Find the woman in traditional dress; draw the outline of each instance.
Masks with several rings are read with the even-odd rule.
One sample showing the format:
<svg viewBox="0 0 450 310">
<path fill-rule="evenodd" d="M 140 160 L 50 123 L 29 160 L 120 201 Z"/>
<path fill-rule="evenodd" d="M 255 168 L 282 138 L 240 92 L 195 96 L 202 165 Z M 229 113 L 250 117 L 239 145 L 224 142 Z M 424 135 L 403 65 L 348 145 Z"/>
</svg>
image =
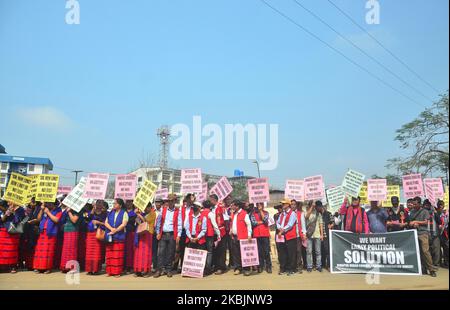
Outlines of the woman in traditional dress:
<svg viewBox="0 0 450 310">
<path fill-rule="evenodd" d="M 128 215 L 128 221 L 126 227 L 125 255 L 125 269 L 126 273 L 133 272 L 134 263 L 135 239 L 136 221 L 137 215 L 134 209 L 133 201 L 129 200 L 126 203 L 126 208 Z"/>
<path fill-rule="evenodd" d="M 135 237 L 135 242 L 136 248 L 134 254 L 134 268 L 135 276 L 138 277 L 138 276 L 149 277 L 152 269 L 152 244 L 154 232 L 155 223 L 156 219 L 156 213 L 153 208 L 151 203 L 149 203 L 146 208 L 144 213 L 140 212 L 137 208 L 135 212 L 137 215 L 137 220 L 142 225 L 147 222 L 147 229 L 137 230 Z"/>
<path fill-rule="evenodd" d="M 104 242 L 97 239 L 97 231 L 100 230 L 105 231 L 105 222 L 107 215 L 107 203 L 102 200 L 97 200 L 95 205 L 93 209 L 89 212 L 87 229 L 86 240 L 85 272 L 86 271 L 88 275 L 97 275 L 101 270 L 104 259 L 103 254 Z"/>
<path fill-rule="evenodd" d="M 55 203 L 46 202 L 42 204 L 38 217 L 39 223 L 40 221 L 39 228 L 40 232 L 35 251 L 33 262 L 33 267 L 36 273 L 43 272 L 48 275 L 53 267 L 57 241 L 58 225 L 62 216 L 62 212 L 60 207 L 56 207 Z"/>
<path fill-rule="evenodd" d="M 106 249 L 106 270 L 107 276 L 111 276 L 120 277 L 123 271 L 124 267 L 125 246 L 126 234 L 125 228 L 128 221 L 128 214 L 126 210 L 124 200 L 117 198 L 114 202 L 113 210 L 108 215 L 105 224 L 106 229 L 105 238 L 107 242 Z"/>
<path fill-rule="evenodd" d="M 61 259 L 59 269 L 64 273 L 66 273 L 74 267 L 73 262 L 78 262 L 78 253 L 79 233 L 81 217 L 81 214 L 67 207 L 63 214 L 62 220 L 64 235 Z"/>
</svg>

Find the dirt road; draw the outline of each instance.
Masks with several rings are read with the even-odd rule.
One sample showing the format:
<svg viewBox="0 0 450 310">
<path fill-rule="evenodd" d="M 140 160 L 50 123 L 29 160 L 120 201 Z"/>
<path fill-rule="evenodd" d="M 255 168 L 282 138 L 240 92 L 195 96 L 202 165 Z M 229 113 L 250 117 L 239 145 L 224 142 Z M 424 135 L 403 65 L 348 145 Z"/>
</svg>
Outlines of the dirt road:
<svg viewBox="0 0 450 310">
<path fill-rule="evenodd" d="M 212 276 L 202 279 L 194 279 L 186 278 L 176 275 L 172 278 L 162 277 L 157 279 L 151 278 L 136 278 L 131 275 L 127 275 L 120 278 L 109 278 L 104 275 L 96 276 L 88 276 L 81 272 L 79 285 L 70 285 L 66 283 L 66 275 L 57 272 L 47 275 L 30 272 L 20 272 L 16 274 L 0 274 L 0 290 L 42 289 L 61 290 L 91 290 L 95 289 L 106 290 L 122 289 L 139 290 L 180 290 L 187 289 L 191 290 L 206 289 L 220 290 L 243 289 L 248 289 L 252 290 L 265 289 L 275 290 L 280 289 L 305 290 L 321 289 L 338 290 L 344 289 L 355 290 L 380 290 L 384 289 L 395 290 L 407 289 L 414 290 L 430 290 L 434 289 L 449 290 L 449 273 L 447 269 L 440 269 L 436 279 L 429 276 L 379 276 L 379 279 L 372 279 L 368 275 L 369 283 L 378 282 L 378 284 L 367 284 L 365 275 L 341 275 L 331 274 L 325 271 L 321 273 L 315 272 L 292 276 L 280 276 L 276 273 L 270 275 L 265 273 L 245 277 L 241 275 L 235 276 L 230 272 L 221 276 Z"/>
</svg>

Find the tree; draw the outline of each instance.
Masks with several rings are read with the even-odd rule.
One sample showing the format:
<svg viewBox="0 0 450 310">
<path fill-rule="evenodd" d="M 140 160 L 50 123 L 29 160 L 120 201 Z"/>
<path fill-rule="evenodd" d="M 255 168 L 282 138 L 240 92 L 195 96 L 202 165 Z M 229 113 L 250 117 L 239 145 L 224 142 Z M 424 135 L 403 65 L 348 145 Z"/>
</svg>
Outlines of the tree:
<svg viewBox="0 0 450 310">
<path fill-rule="evenodd" d="M 388 160 L 387 168 L 394 168 L 403 174 L 413 173 L 421 173 L 426 175 L 432 172 L 436 172 L 444 174 L 447 178 L 448 183 L 449 157 L 449 98 L 448 93 L 441 96 L 440 100 L 434 103 L 431 107 L 420 113 L 418 117 L 412 121 L 404 125 L 395 132 L 397 133 L 395 140 L 400 142 L 402 149 L 409 150 L 411 155 L 403 158 L 399 157 Z"/>
<path fill-rule="evenodd" d="M 381 177 L 375 174 L 376 175 L 372 175 L 371 179 L 386 179 L 388 185 L 402 185 L 402 180 L 401 176 L 400 176 L 389 174 L 384 177 Z"/>
</svg>

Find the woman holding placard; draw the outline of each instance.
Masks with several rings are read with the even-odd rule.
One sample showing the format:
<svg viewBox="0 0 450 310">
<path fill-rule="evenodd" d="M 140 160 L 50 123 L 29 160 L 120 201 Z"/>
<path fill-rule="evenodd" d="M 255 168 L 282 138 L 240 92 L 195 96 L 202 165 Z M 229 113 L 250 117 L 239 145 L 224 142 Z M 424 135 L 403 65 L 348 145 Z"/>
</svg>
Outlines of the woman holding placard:
<svg viewBox="0 0 450 310">
<path fill-rule="evenodd" d="M 135 211 L 137 215 L 137 221 L 140 223 L 137 228 L 135 235 L 134 246 L 135 244 L 134 259 L 134 268 L 135 276 L 138 277 L 138 276 L 149 277 L 151 272 L 152 266 L 152 244 L 155 224 L 156 218 L 156 213 L 153 209 L 152 205 L 150 201 L 146 208 L 144 213 L 140 212 L 137 208 Z"/>
<path fill-rule="evenodd" d="M 97 200 L 95 206 L 90 212 L 88 218 L 86 241 L 85 272 L 86 271 L 88 275 L 97 275 L 101 270 L 104 259 L 103 255 L 104 249 L 104 244 L 102 239 L 101 241 L 102 236 L 104 239 L 105 223 L 107 215 L 107 211 L 108 205 L 105 201 L 101 200 Z"/>
<path fill-rule="evenodd" d="M 126 233 L 125 228 L 128 221 L 128 214 L 125 205 L 125 203 L 121 198 L 115 199 L 112 211 L 108 215 L 105 224 L 106 229 L 105 240 L 107 242 L 106 249 L 106 270 L 107 276 L 111 276 L 120 277 L 124 269 L 125 247 Z"/>
</svg>

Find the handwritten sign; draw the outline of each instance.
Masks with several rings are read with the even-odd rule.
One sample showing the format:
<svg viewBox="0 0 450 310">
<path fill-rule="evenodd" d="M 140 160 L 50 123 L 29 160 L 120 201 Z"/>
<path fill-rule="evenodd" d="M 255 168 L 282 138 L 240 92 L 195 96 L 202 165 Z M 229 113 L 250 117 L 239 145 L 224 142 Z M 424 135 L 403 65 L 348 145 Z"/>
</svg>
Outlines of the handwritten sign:
<svg viewBox="0 0 450 310">
<path fill-rule="evenodd" d="M 400 199 L 400 186 L 398 185 L 388 185 L 387 188 L 387 198 L 386 200 L 382 202 L 382 206 L 385 207 L 393 207 L 392 203 L 391 201 L 392 197 L 396 197 Z"/>
<path fill-rule="evenodd" d="M 444 208 L 448 210 L 449 198 L 449 186 L 446 186 L 445 189 L 445 193 L 443 198 L 444 204 L 445 205 Z"/>
<path fill-rule="evenodd" d="M 437 198 L 435 197 L 434 190 L 431 184 L 426 184 L 425 187 L 425 194 L 427 198 L 430 202 L 433 207 L 435 207 L 437 202 Z"/>
<path fill-rule="evenodd" d="M 208 183 L 206 182 L 204 182 L 202 186 L 202 193 L 200 193 L 196 196 L 196 200 L 201 203 L 204 201 L 208 199 Z"/>
<path fill-rule="evenodd" d="M 269 202 L 270 200 L 268 179 L 266 178 L 257 178 L 253 179 L 249 179 L 247 183 L 249 198 L 250 203 L 258 203 Z"/>
<path fill-rule="evenodd" d="M 63 195 L 68 194 L 73 190 L 73 187 L 71 186 L 58 186 L 57 194 L 59 195 Z"/>
<path fill-rule="evenodd" d="M 304 186 L 305 192 L 304 196 L 305 200 L 319 200 L 325 198 L 325 189 L 324 185 L 323 176 L 322 175 L 318 175 L 316 176 L 308 177 L 304 179 Z"/>
<path fill-rule="evenodd" d="M 181 172 L 181 192 L 185 194 L 192 193 L 198 193 L 196 194 L 202 193 L 202 185 L 203 187 L 202 174 L 201 169 L 182 169 Z"/>
<path fill-rule="evenodd" d="M 424 195 L 422 178 L 421 174 L 409 174 L 411 175 L 406 175 L 402 177 L 404 195 L 406 199 L 414 198 L 414 197 L 418 196 L 420 197 Z"/>
<path fill-rule="evenodd" d="M 36 181 L 37 182 L 36 195 L 35 197 L 36 201 L 47 202 L 55 202 L 59 183 L 59 175 L 51 174 L 39 174 Z"/>
<path fill-rule="evenodd" d="M 241 257 L 242 267 L 258 266 L 259 264 L 259 258 L 257 244 L 257 240 L 254 238 L 249 241 L 250 240 L 240 240 Z"/>
<path fill-rule="evenodd" d="M 371 201 L 376 201 L 380 202 L 386 200 L 387 198 L 387 180 L 385 179 L 370 179 L 367 181 L 368 187 L 368 200 Z"/>
<path fill-rule="evenodd" d="M 135 197 L 136 193 L 137 179 L 136 175 L 132 174 L 121 174 L 123 175 L 118 175 L 116 176 L 115 187 L 115 193 L 114 198 L 120 198 L 126 200 L 133 200 Z"/>
<path fill-rule="evenodd" d="M 98 199 L 102 200 L 105 199 L 107 188 L 109 176 L 109 174 L 95 173 L 89 173 L 87 179 L 85 189 L 83 197 L 85 198 Z"/>
<path fill-rule="evenodd" d="M 285 198 L 289 199 L 293 199 L 299 201 L 304 201 L 305 199 L 304 180 L 288 180 L 286 181 L 285 190 Z"/>
<path fill-rule="evenodd" d="M 369 204 L 368 195 L 368 186 L 366 185 L 362 185 L 360 191 L 359 195 L 360 199 L 360 204 L 363 205 L 367 205 Z"/>
<path fill-rule="evenodd" d="M 168 199 L 169 190 L 167 188 L 164 188 L 157 190 L 155 194 L 155 200 L 159 200 L 158 199 L 164 200 Z"/>
<path fill-rule="evenodd" d="M 354 170 L 350 169 L 349 169 L 344 178 L 342 184 L 342 190 L 347 194 L 353 197 L 357 197 L 359 194 L 361 187 L 363 184 L 365 177 L 365 175 Z"/>
<path fill-rule="evenodd" d="M 144 212 L 148 204 L 153 198 L 156 193 L 157 187 L 154 183 L 149 180 L 145 180 L 144 184 L 143 185 L 140 189 L 135 198 L 133 203 L 137 208 L 143 212 Z"/>
<path fill-rule="evenodd" d="M 222 177 L 211 189 L 210 193 L 213 193 L 217 195 L 220 201 L 223 201 L 233 190 L 233 189 L 230 183 L 226 177 Z"/>
<path fill-rule="evenodd" d="M 345 194 L 343 191 L 341 186 L 336 186 L 336 187 L 328 189 L 326 192 L 329 209 L 328 211 L 332 213 L 339 211 L 343 203 L 345 198 Z"/>
<path fill-rule="evenodd" d="M 32 182 L 31 178 L 22 175 L 18 173 L 13 172 L 10 177 L 6 191 L 3 197 L 4 200 L 20 205 L 24 205 L 30 202 L 29 190 Z"/>
<path fill-rule="evenodd" d="M 186 248 L 185 251 L 183 263 L 182 268 L 182 276 L 184 277 L 199 278 L 203 278 L 204 269 L 206 264 L 207 252 L 206 250 L 202 250 L 189 248 Z"/>
<path fill-rule="evenodd" d="M 429 185 L 432 187 L 435 198 L 437 198 L 442 199 L 444 196 L 444 190 L 443 183 L 441 178 L 427 178 L 423 179 L 424 186 Z"/>
<path fill-rule="evenodd" d="M 80 181 L 79 182 L 66 197 L 63 201 L 62 204 L 75 211 L 76 212 L 80 212 L 89 201 L 89 199 L 83 197 L 84 191 L 86 185 L 86 181 L 87 181 L 85 177 L 81 177 Z"/>
</svg>

